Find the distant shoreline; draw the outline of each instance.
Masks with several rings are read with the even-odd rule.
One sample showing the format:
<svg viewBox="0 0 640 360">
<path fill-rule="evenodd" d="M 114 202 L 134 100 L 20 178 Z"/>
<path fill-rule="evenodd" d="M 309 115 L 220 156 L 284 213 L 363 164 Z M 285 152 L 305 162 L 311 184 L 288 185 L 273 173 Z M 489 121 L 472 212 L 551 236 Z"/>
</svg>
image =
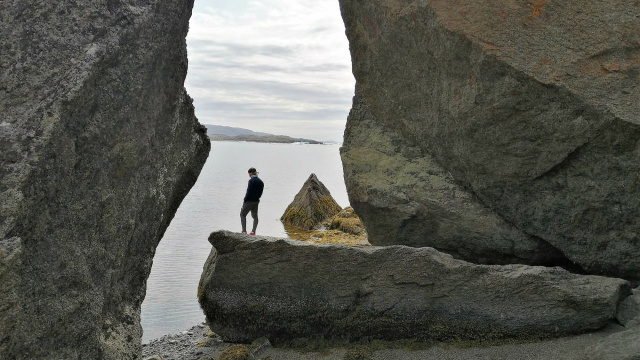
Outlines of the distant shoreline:
<svg viewBox="0 0 640 360">
<path fill-rule="evenodd" d="M 309 139 L 299 138 L 294 138 L 284 135 L 265 135 L 261 136 L 253 135 L 236 135 L 236 136 L 216 134 L 212 134 L 208 137 L 213 141 L 233 141 L 240 142 L 244 141 L 248 142 L 271 143 L 290 143 L 319 144 L 325 144 L 319 141 Z"/>
</svg>

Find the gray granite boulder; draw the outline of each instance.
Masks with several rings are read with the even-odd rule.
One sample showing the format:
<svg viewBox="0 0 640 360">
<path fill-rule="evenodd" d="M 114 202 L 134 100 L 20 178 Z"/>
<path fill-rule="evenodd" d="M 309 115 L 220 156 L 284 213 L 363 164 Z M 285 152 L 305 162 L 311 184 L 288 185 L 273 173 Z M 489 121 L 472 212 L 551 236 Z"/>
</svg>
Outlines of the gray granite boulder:
<svg viewBox="0 0 640 360">
<path fill-rule="evenodd" d="M 7 0 L 0 5 L 0 141 L 0 311 L 0 359 L 135 359 L 141 356 L 140 308 L 155 249 L 184 196 L 195 182 L 211 146 L 204 130 L 195 117 L 193 105 L 183 86 L 187 68 L 185 39 L 193 1 L 73 1 L 31 2 Z"/>
<path fill-rule="evenodd" d="M 228 341 L 250 341 L 264 335 L 276 344 L 303 337 L 346 340 L 369 338 L 386 339 L 489 340 L 506 338 L 533 339 L 579 333 L 602 327 L 614 317 L 619 299 L 628 294 L 628 283 L 622 279 L 576 275 L 559 268 L 532 267 L 525 265 L 476 265 L 459 260 L 431 248 L 324 245 L 310 245 L 304 242 L 220 231 L 212 233 L 209 240 L 214 247 L 205 265 L 199 286 L 198 297 L 211 329 Z"/>
<path fill-rule="evenodd" d="M 636 288 L 632 290 L 632 294 L 626 298 L 620 303 L 616 317 L 619 322 L 623 325 L 627 327 L 640 326 L 640 288 Z"/>
<path fill-rule="evenodd" d="M 587 348 L 584 354 L 584 360 L 640 360 L 640 326 L 636 326 L 631 329 L 613 334 L 598 342 L 592 346 Z"/>
<path fill-rule="evenodd" d="M 640 273 L 640 196 L 639 163 L 640 141 L 640 7 L 635 0 L 541 1 L 444 1 L 340 0 L 341 10 L 347 31 L 356 83 L 356 94 L 346 130 L 342 154 L 350 202 L 366 226 L 372 244 L 404 244 L 414 246 L 432 246 L 466 260 L 487 263 L 573 264 L 589 273 L 637 279 Z"/>
</svg>

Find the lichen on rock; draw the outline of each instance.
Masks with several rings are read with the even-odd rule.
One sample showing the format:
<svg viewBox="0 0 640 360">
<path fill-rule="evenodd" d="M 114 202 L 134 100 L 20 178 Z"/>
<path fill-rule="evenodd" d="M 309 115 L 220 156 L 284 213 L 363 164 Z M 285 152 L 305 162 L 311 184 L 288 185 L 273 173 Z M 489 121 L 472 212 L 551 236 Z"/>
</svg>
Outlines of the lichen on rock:
<svg viewBox="0 0 640 360">
<path fill-rule="evenodd" d="M 338 243 L 353 245 L 361 245 L 368 244 L 366 232 L 359 218 L 351 207 L 341 209 L 328 190 L 315 174 L 311 174 L 286 210 L 281 219 L 290 238 L 319 244 Z"/>
<path fill-rule="evenodd" d="M 0 195 L 0 308 L 0 359 L 140 359 L 140 309 L 155 249 L 181 202 L 197 178 L 211 147 L 204 128 L 196 120 L 193 104 L 183 85 L 187 70 L 186 39 L 193 1 L 148 0 L 30 2 L 5 0 L 0 7 L 0 85 Z"/>
<path fill-rule="evenodd" d="M 372 245 L 432 246 L 469 261 L 491 264 L 518 263 L 562 266 L 593 274 L 640 280 L 640 186 L 638 154 L 640 147 L 640 31 L 640 7 L 635 0 L 546 1 L 534 4 L 504 0 L 481 2 L 471 0 L 441 1 L 339 0 L 349 42 L 356 88 L 341 151 L 349 200 L 367 227 Z"/>
<path fill-rule="evenodd" d="M 281 218 L 281 221 L 287 226 L 292 226 L 300 228 L 304 230 L 310 230 L 321 224 L 322 221 L 340 212 L 341 208 L 333 198 L 328 190 L 315 174 L 311 174 L 295 197 L 293 201 L 287 208 Z"/>
</svg>

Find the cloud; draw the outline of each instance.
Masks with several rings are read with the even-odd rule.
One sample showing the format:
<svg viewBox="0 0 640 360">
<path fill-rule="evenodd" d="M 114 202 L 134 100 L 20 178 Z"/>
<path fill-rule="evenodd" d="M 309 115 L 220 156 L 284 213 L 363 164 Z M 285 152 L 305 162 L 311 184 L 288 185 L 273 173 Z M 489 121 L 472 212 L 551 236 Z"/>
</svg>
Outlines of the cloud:
<svg viewBox="0 0 640 360">
<path fill-rule="evenodd" d="M 189 70 L 186 85 L 196 107 L 196 114 L 201 122 L 248 128 L 257 131 L 276 133 L 275 129 L 286 135 L 325 139 L 341 139 L 351 103 L 354 86 L 348 47 L 337 1 L 242 0 L 229 1 L 215 0 L 196 0 L 188 37 Z"/>
</svg>

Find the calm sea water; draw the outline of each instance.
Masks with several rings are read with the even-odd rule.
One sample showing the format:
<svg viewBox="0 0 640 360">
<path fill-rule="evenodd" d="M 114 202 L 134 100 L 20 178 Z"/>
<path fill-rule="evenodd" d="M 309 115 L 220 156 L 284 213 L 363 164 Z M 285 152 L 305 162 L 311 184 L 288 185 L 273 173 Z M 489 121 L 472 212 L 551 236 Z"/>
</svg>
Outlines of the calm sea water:
<svg viewBox="0 0 640 360">
<path fill-rule="evenodd" d="M 279 219 L 311 173 L 315 173 L 330 191 L 335 200 L 343 207 L 349 206 L 339 154 L 339 145 L 305 145 L 223 142 L 212 142 L 211 152 L 196 183 L 182 203 L 157 249 L 147 287 L 146 297 L 142 305 L 143 343 L 166 334 L 179 332 L 205 320 L 197 300 L 197 287 L 204 263 L 211 249 L 207 238 L 212 231 L 222 230 L 241 231 L 239 214 L 249 178 L 246 171 L 251 167 L 255 167 L 266 186 L 259 207 L 259 222 L 257 233 L 263 235 L 286 237 L 286 233 Z M 250 229 L 252 220 L 249 214 L 247 224 Z"/>
</svg>

